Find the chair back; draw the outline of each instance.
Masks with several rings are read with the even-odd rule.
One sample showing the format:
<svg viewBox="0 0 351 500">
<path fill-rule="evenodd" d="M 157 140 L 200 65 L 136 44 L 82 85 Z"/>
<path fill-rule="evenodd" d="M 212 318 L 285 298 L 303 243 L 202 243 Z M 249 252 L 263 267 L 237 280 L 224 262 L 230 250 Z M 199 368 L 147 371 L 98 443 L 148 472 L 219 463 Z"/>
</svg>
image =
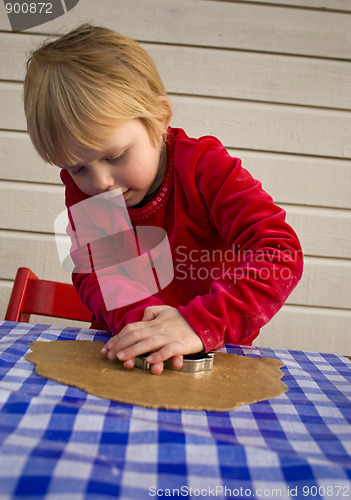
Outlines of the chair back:
<svg viewBox="0 0 351 500">
<path fill-rule="evenodd" d="M 39 279 L 29 268 L 19 268 L 17 272 L 5 317 L 6 321 L 29 322 L 31 314 L 82 321 L 92 322 L 92 314 L 81 301 L 78 294 L 71 283 L 69 284 Z"/>
</svg>

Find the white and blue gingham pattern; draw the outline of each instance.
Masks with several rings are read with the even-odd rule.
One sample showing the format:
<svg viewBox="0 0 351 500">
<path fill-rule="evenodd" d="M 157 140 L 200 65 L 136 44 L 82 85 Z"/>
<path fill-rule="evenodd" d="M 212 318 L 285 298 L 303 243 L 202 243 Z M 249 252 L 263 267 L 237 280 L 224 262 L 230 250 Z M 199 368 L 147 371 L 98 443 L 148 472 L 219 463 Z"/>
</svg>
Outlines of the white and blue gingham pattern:
<svg viewBox="0 0 351 500">
<path fill-rule="evenodd" d="M 238 408 L 231 412 L 179 411 L 156 410 L 107 401 L 36 375 L 34 365 L 25 360 L 29 344 L 37 339 L 42 341 L 76 339 L 107 340 L 108 333 L 74 328 L 62 328 L 0 321 L 0 499 L 43 499 L 48 500 L 176 498 L 297 498 L 334 499 L 351 498 L 351 363 L 343 356 L 249 347 L 227 346 L 227 351 L 255 357 L 260 356 L 276 358 L 285 363 L 283 380 L 290 389 L 278 398 Z"/>
</svg>

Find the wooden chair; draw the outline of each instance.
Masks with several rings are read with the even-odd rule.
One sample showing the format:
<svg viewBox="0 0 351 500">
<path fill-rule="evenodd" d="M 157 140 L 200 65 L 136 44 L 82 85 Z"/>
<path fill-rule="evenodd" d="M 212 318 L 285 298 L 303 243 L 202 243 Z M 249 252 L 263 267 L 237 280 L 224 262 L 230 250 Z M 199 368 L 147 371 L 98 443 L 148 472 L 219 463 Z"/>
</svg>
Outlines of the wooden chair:
<svg viewBox="0 0 351 500">
<path fill-rule="evenodd" d="M 43 280 L 39 279 L 29 268 L 18 268 L 7 310 L 5 317 L 6 321 L 29 322 L 31 314 L 89 322 L 91 322 L 92 317 L 92 313 L 84 306 L 72 284 Z"/>
</svg>

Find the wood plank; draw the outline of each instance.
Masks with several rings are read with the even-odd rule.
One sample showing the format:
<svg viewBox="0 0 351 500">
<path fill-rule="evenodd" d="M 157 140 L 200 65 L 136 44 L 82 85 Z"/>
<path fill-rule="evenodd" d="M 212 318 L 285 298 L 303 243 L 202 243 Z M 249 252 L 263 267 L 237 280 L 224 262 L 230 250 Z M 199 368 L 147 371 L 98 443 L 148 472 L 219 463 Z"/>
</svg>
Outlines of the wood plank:
<svg viewBox="0 0 351 500">
<path fill-rule="evenodd" d="M 275 154 L 231 149 L 229 151 L 232 156 L 242 158 L 243 166 L 248 169 L 253 176 L 261 180 L 264 188 L 269 192 L 277 203 L 286 203 L 351 209 L 351 200 L 349 187 L 351 183 L 351 164 L 349 160 L 335 160 L 327 158 L 305 157 L 294 155 Z"/>
<path fill-rule="evenodd" d="M 0 82 L 0 93 L 1 97 L 0 102 L 0 129 L 11 130 L 16 130 L 23 131 L 27 130 L 26 121 L 23 106 L 22 85 L 21 83 L 5 82 Z"/>
<path fill-rule="evenodd" d="M 64 198 L 64 186 L 56 186 L 35 184 L 17 183 L 3 181 L 1 184 L 1 196 L 2 202 L 0 206 L 0 228 L 5 229 L 35 232 L 53 233 L 53 224 L 56 216 L 65 209 Z"/>
<path fill-rule="evenodd" d="M 270 322 L 262 329 L 260 334 L 254 343 L 255 346 L 282 349 L 287 349 L 340 354 L 351 353 L 351 341 L 350 332 L 351 312 L 332 309 L 313 308 L 285 305 Z M 12 287 L 12 281 L 0 280 L 0 318 L 4 317 Z M 70 321 L 61 323 L 61 320 L 40 318 L 32 317 L 33 321 L 61 326 L 61 324 L 69 326 L 79 326 Z"/>
<path fill-rule="evenodd" d="M 3 202 L 0 208 L 0 227 L 4 229 L 23 231 L 44 232 L 50 234 L 54 232 L 53 222 L 56 216 L 65 209 L 64 202 L 64 187 L 60 185 L 50 186 L 9 182 L 0 182 L 0 190 Z M 299 237 L 306 255 L 324 257 L 351 259 L 351 211 L 347 210 L 328 209 L 280 204 L 287 212 L 287 220 L 297 233 Z"/>
<path fill-rule="evenodd" d="M 2 32 L 0 35 L 0 79 L 2 80 L 23 81 L 26 71 L 26 64 L 30 51 L 38 47 L 43 37 L 36 35 L 29 35 L 26 33 Z"/>
<path fill-rule="evenodd" d="M 351 354 L 351 338 L 350 333 L 351 315 L 351 311 L 344 311 L 328 308 L 314 308 L 285 305 L 270 322 L 262 329 L 260 334 L 254 342 L 255 346 L 283 349 L 292 349 L 315 352 L 333 353 L 342 355 Z"/>
<path fill-rule="evenodd" d="M 267 54 L 192 47 L 172 46 L 147 43 L 143 45 L 153 58 L 165 83 L 168 92 L 261 101 L 286 103 L 346 109 L 351 109 L 351 66 L 349 62 Z M 14 33 L 0 33 L 0 79 L 23 81 L 25 74 L 26 61 L 30 50 L 39 46 L 41 37 Z M 169 62 L 176 61 L 175 65 Z"/>
<path fill-rule="evenodd" d="M 246 2 L 217 2 L 198 0 L 180 0 L 176 1 L 168 0 L 105 0 L 103 8 L 97 10 L 95 0 L 84 0 L 62 17 L 32 29 L 27 32 L 62 33 L 83 22 L 90 22 L 108 27 L 138 40 L 202 46 L 208 46 L 279 53 L 283 53 L 346 59 L 350 59 L 351 31 L 351 16 L 336 12 L 310 10 L 302 8 L 293 9 L 282 6 L 272 6 Z M 0 30 L 9 31 L 9 22 L 1 3 Z"/>
<path fill-rule="evenodd" d="M 11 293 L 12 289 L 13 282 L 11 281 L 6 281 L 0 280 L 0 319 L 4 319 L 7 308 Z"/>
<path fill-rule="evenodd" d="M 351 301 L 351 289 L 350 285 L 351 275 L 351 261 L 339 259 L 327 259 L 311 257 L 305 257 L 305 264 L 304 273 L 300 282 L 288 299 L 287 303 L 295 305 L 322 307 L 330 307 L 340 309 L 350 309 Z"/>
<path fill-rule="evenodd" d="M 287 211 L 287 221 L 294 229 L 299 237 L 303 249 L 305 254 L 320 257 L 327 257 L 351 259 L 351 211 L 346 210 L 324 209 L 310 207 L 288 206 L 280 205 Z"/>
<path fill-rule="evenodd" d="M 57 318 L 41 316 L 37 315 L 32 315 L 30 318 L 31 323 L 41 324 L 45 324 L 57 327 L 67 327 L 82 328 L 89 329 L 90 323 L 86 322 L 82 322 L 73 320 Z M 91 334 L 91 338 L 93 341 L 93 331 Z"/>
<path fill-rule="evenodd" d="M 351 158 L 351 144 L 349 139 L 351 135 L 351 113 L 342 111 L 326 110 L 279 105 L 199 98 L 192 98 L 184 96 L 178 96 L 171 99 L 174 111 L 173 126 L 179 126 L 186 129 L 190 135 L 199 136 L 208 134 L 217 136 L 227 148 L 233 148 L 258 150 L 343 158 Z"/>
<path fill-rule="evenodd" d="M 270 104 L 266 103 L 257 103 L 208 98 L 200 98 L 184 96 L 173 96 L 171 100 L 174 112 L 173 126 L 179 126 L 186 129 L 189 135 L 198 136 L 209 134 L 217 136 L 227 148 L 234 147 L 242 149 L 249 149 L 342 158 L 351 158 L 351 144 L 349 139 L 351 135 L 351 112 Z M 3 96 L 0 106 L 0 128 L 8 130 L 26 130 L 26 125 L 22 103 L 21 85 L 1 82 L 0 87 L 0 92 Z"/>
<path fill-rule="evenodd" d="M 44 162 L 36 152 L 27 133 L 11 131 L 0 131 L 0 179 L 5 180 L 9 180 L 29 182 L 39 182 L 43 184 L 48 183 L 61 185 L 61 181 L 59 175 L 60 169 Z"/>
<path fill-rule="evenodd" d="M 317 352 L 345 354 L 351 353 L 351 341 L 350 332 L 351 312 L 331 309 L 300 307 L 285 305 L 262 331 L 254 343 L 255 346 L 282 349 L 290 349 Z M 12 287 L 12 281 L 0 280 L 0 319 L 4 317 Z M 45 324 L 72 326 L 81 326 L 70 321 L 66 322 L 61 320 L 32 317 L 32 321 Z"/>
<path fill-rule="evenodd" d="M 71 283 L 71 275 L 62 269 L 57 252 L 54 234 L 40 234 L 27 232 L 23 232 L 0 230 L 1 245 L 1 252 L 0 273 L 1 279 L 14 280 L 18 267 L 29 267 L 39 278 L 70 283 Z"/>
<path fill-rule="evenodd" d="M 144 46 L 153 58 L 165 83 L 168 92 L 258 101 L 347 109 L 351 109 L 351 66 L 350 62 L 277 55 L 190 47 L 177 47 L 157 45 Z M 177 61 L 171 65 L 170 61 Z"/>
<path fill-rule="evenodd" d="M 288 7 L 296 7 L 311 8 L 336 11 L 351 12 L 351 5 L 349 0 L 267 0 L 244 0 L 250 2 L 261 3 L 280 6 L 285 5 Z M 218 0 L 221 1 L 234 1 L 232 0 Z"/>
<path fill-rule="evenodd" d="M 331 259 L 311 257 L 306 257 L 304 273 L 301 281 L 286 303 L 300 306 L 329 307 L 340 309 L 350 309 L 351 299 L 351 289 L 349 285 L 351 278 L 351 261 L 342 259 Z M 50 276 L 50 279 L 67 280 L 66 272 L 60 270 L 60 266 L 53 239 L 49 239 L 47 235 L 37 235 L 26 232 L 20 233 L 13 231 L 1 231 L 1 254 L 6 257 L 0 260 L 0 276 L 4 279 L 13 279 L 16 269 L 21 266 L 26 266 L 31 268 L 40 275 L 44 277 Z"/>
<path fill-rule="evenodd" d="M 351 200 L 349 189 L 351 182 L 351 174 L 350 161 L 324 158 L 312 158 L 294 155 L 277 154 L 229 149 L 231 156 L 242 158 L 244 167 L 248 169 L 254 177 L 260 179 L 264 187 L 272 196 L 277 203 L 283 203 L 309 205 L 322 207 L 351 208 Z M 27 134 L 14 132 L 0 131 L 0 179 L 18 181 L 48 183 L 61 185 L 59 174 L 59 169 L 45 163 L 36 153 Z"/>
</svg>

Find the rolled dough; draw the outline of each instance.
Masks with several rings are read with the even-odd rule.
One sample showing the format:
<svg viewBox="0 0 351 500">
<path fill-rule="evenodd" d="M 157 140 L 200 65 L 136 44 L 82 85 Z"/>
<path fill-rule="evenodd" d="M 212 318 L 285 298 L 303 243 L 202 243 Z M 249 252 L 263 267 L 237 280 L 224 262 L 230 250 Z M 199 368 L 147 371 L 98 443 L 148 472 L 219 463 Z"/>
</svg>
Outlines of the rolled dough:
<svg viewBox="0 0 351 500">
<path fill-rule="evenodd" d="M 275 397 L 287 391 L 286 385 L 280 380 L 283 374 L 280 369 L 284 364 L 277 360 L 269 358 L 255 358 L 219 352 L 215 353 L 213 370 L 194 374 L 167 370 L 158 376 L 136 368 L 127 371 L 119 360 L 111 361 L 99 354 L 104 343 L 96 341 L 56 341 L 46 342 L 36 341 L 30 345 L 32 351 L 25 358 L 36 365 L 36 372 L 42 376 L 83 390 L 99 397 L 124 403 L 153 408 L 218 411 L 230 411 L 241 405 L 245 405 Z"/>
</svg>

